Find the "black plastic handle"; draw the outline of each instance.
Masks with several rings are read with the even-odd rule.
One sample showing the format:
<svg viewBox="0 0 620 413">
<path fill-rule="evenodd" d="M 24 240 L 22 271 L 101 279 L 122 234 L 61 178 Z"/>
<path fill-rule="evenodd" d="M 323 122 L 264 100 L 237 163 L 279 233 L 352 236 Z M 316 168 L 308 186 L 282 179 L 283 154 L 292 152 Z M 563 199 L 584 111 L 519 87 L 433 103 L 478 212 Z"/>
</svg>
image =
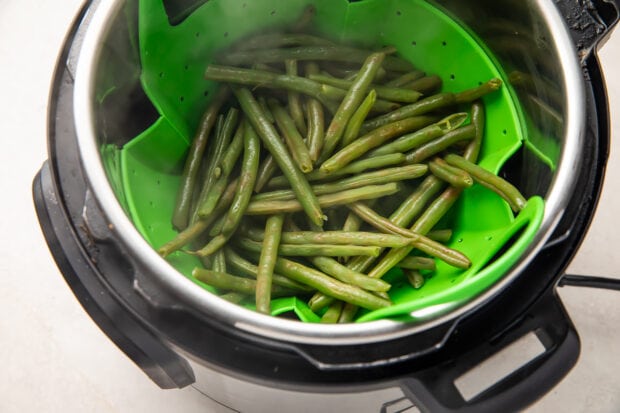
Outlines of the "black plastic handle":
<svg viewBox="0 0 620 413">
<path fill-rule="evenodd" d="M 520 322 L 501 337 L 447 362 L 409 378 L 403 379 L 400 384 L 404 393 L 420 411 L 454 413 L 516 411 L 524 408 L 543 396 L 548 389 L 558 383 L 572 368 L 578 359 L 580 348 L 578 335 L 563 306 L 554 292 L 549 292 L 538 301 Z M 544 347 L 544 352 L 517 370 L 502 379 L 471 399 L 466 400 L 455 385 L 456 380 L 471 369 L 516 341 L 530 332 L 534 332 Z"/>
<path fill-rule="evenodd" d="M 574 41 L 578 49 L 580 57 L 583 63 L 599 45 L 605 41 L 619 20 L 620 16 L 620 0 L 555 0 L 555 3 L 564 17 L 570 30 Z"/>
<path fill-rule="evenodd" d="M 83 307 L 104 333 L 161 388 L 179 388 L 192 384 L 195 380 L 193 372 L 187 361 L 177 355 L 125 308 L 119 300 L 104 283 L 90 257 L 85 253 L 78 237 L 69 224 L 63 211 L 62 203 L 57 196 L 47 161 L 35 178 L 33 184 L 33 197 L 38 218 L 48 246 L 63 276 Z"/>
</svg>

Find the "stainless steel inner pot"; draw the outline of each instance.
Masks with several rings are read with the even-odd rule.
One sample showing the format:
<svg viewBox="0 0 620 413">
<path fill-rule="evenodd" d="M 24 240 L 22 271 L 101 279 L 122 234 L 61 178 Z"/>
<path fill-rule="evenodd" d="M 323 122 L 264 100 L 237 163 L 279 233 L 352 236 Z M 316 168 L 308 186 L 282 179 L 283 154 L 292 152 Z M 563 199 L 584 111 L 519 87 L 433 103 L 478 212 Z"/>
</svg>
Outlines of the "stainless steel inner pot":
<svg viewBox="0 0 620 413">
<path fill-rule="evenodd" d="M 120 121 L 102 118 L 95 103 L 103 85 L 101 72 L 112 70 L 116 75 L 126 73 L 124 83 L 130 91 L 136 84 L 136 78 L 129 76 L 139 69 L 138 62 L 131 58 L 130 45 L 118 41 L 119 28 L 130 30 L 121 17 L 124 9 L 132 0 L 102 0 L 92 5 L 87 16 L 89 25 L 78 52 L 69 58 L 77 60 L 74 95 L 74 118 L 82 164 L 96 201 L 126 250 L 134 259 L 145 277 L 174 302 L 208 318 L 216 319 L 225 325 L 257 335 L 296 343 L 336 345 L 377 342 L 415 334 L 479 308 L 513 282 L 545 243 L 563 215 L 566 206 L 575 190 L 575 180 L 580 172 L 580 154 L 584 145 L 585 111 L 585 91 L 580 58 L 565 21 L 552 0 L 438 1 L 440 5 L 466 24 L 488 45 L 506 71 L 517 70 L 532 76 L 527 97 L 523 91 L 523 108 L 530 122 L 535 122 L 560 144 L 561 154 L 556 170 L 534 168 L 526 157 L 520 161 L 519 175 L 515 177 L 517 185 L 530 194 L 537 193 L 545 197 L 546 207 L 543 222 L 534 240 L 519 260 L 495 286 L 469 302 L 427 309 L 416 315 L 420 321 L 415 323 L 401 323 L 387 320 L 360 324 L 340 325 L 317 325 L 264 316 L 225 301 L 204 290 L 180 274 L 151 248 L 138 232 L 120 205 L 105 172 L 100 151 L 104 138 L 118 132 Z M 156 301 L 149 288 L 143 288 L 139 279 L 135 282 L 137 291 Z M 119 116 L 131 108 L 118 107 Z M 537 92 L 532 101 L 532 91 Z"/>
</svg>

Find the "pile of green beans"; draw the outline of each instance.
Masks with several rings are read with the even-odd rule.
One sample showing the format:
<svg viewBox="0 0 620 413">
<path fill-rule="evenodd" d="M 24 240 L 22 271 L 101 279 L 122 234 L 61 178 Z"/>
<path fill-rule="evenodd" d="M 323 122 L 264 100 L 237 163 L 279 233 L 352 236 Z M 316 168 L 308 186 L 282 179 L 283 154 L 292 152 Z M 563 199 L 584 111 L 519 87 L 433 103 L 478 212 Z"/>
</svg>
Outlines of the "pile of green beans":
<svg viewBox="0 0 620 413">
<path fill-rule="evenodd" d="M 441 92 L 441 78 L 417 70 L 391 47 L 371 51 L 338 44 L 308 33 L 263 33 L 235 45 L 206 68 L 205 80 L 217 83 L 218 91 L 207 106 L 190 148 L 180 182 L 172 223 L 179 235 L 158 249 L 163 258 L 178 251 L 200 257 L 204 266 L 193 271 L 194 277 L 216 289 L 224 299 L 252 307 L 263 314 L 270 314 L 273 297 L 294 296 L 307 300 L 310 307 L 326 323 L 352 322 L 359 307 L 372 310 L 390 306 L 390 283 L 380 278 L 394 267 L 411 288 L 422 289 L 427 277 L 435 271 L 437 259 L 457 268 L 466 269 L 472 264 L 465 255 L 444 245 L 451 239 L 451 230 L 434 228 L 464 190 L 478 183 L 498 193 L 517 214 L 526 201 L 514 186 L 476 165 L 484 132 L 484 108 L 480 98 L 501 88 L 501 81 L 494 79 L 458 93 Z"/>
</svg>

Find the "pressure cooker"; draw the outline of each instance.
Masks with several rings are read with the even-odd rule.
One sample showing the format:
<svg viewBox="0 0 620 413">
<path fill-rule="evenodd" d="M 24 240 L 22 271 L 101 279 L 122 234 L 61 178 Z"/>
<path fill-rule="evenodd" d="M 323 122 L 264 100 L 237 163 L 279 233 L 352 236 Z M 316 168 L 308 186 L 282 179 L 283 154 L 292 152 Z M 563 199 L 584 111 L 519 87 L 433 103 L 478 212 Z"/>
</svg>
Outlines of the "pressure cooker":
<svg viewBox="0 0 620 413">
<path fill-rule="evenodd" d="M 486 47 L 509 76 L 521 104 L 528 130 L 542 131 L 555 151 L 555 162 L 547 162 L 528 146 L 516 152 L 501 172 L 527 195 L 538 195 L 545 199 L 544 215 L 534 237 L 497 282 L 471 299 L 418 310 L 408 322 L 387 319 L 341 325 L 323 325 L 265 316 L 220 299 L 184 277 L 148 244 L 123 206 L 122 192 L 110 171 L 122 167 L 114 156 L 103 153 L 108 147 L 120 148 L 159 119 L 158 111 L 145 92 L 141 78 L 142 63 L 137 48 L 141 0 L 94 0 L 85 2 L 69 32 L 59 58 L 51 90 L 48 121 L 48 158 L 33 182 L 33 194 L 39 221 L 51 252 L 65 280 L 89 315 L 116 345 L 163 390 L 192 386 L 232 410 L 245 412 L 292 411 L 409 411 L 494 411 L 523 409 L 553 388 L 575 365 L 580 351 L 578 335 L 556 292 L 559 283 L 572 281 L 563 274 L 584 237 L 594 213 L 604 178 L 610 136 L 606 90 L 596 52 L 618 22 L 620 2 L 608 0 L 493 0 L 470 1 L 438 0 L 431 4 L 468 28 Z M 461 385 L 468 372 L 522 340 L 534 338 L 541 351 L 484 387 L 470 392 Z M 227 9 L 241 2 L 222 0 L 151 1 L 167 14 L 161 24 L 174 28 L 210 2 Z M 342 1 L 343 7 L 372 0 Z M 208 42 L 210 26 L 205 26 L 201 36 Z M 408 1 L 384 0 L 396 7 Z M 276 10 L 278 1 L 262 0 Z"/>
</svg>

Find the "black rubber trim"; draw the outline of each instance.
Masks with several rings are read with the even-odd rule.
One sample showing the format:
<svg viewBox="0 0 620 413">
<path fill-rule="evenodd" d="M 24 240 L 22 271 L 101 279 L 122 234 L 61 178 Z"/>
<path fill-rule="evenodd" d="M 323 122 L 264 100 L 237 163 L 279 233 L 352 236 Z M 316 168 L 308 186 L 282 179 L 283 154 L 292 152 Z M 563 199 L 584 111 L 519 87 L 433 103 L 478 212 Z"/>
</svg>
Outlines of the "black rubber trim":
<svg viewBox="0 0 620 413">
<path fill-rule="evenodd" d="M 181 388 L 193 383 L 195 379 L 193 372 L 187 361 L 180 357 L 170 349 L 127 310 L 119 301 L 111 289 L 101 281 L 101 276 L 80 244 L 76 235 L 67 221 L 53 187 L 50 175 L 49 166 L 47 161 L 35 178 L 33 184 L 33 196 L 38 219 L 49 248 L 64 278 L 85 310 L 106 335 L 161 388 Z"/>
</svg>

